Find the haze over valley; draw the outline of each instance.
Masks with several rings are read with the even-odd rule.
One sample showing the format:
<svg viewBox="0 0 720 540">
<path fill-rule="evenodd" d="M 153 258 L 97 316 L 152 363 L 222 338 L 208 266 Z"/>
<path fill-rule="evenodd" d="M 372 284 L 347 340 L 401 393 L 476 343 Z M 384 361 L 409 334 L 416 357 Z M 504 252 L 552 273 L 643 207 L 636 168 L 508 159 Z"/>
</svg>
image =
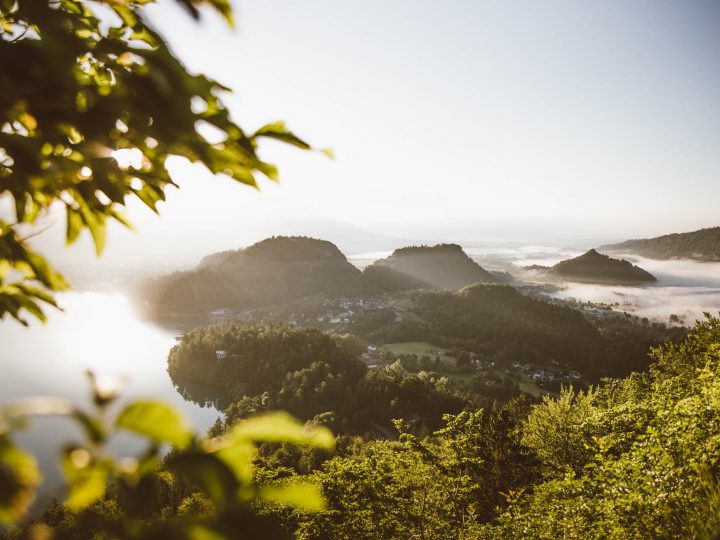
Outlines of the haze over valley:
<svg viewBox="0 0 720 540">
<path fill-rule="evenodd" d="M 524 283 L 533 284 L 553 283 L 553 288 L 546 293 L 562 300 L 573 300 L 612 305 L 617 309 L 666 323 L 670 315 L 676 314 L 688 323 L 702 319 L 704 312 L 714 312 L 720 304 L 720 263 L 686 258 L 655 259 L 628 252 L 606 250 L 585 239 L 574 245 L 566 243 L 551 243 L 533 244 L 516 241 L 478 241 L 462 243 L 462 250 L 485 270 L 509 274 L 516 284 Z M 125 293 L 152 277 L 177 270 L 192 270 L 208 252 L 202 252 L 192 260 L 183 263 L 171 256 L 148 258 L 146 264 L 130 259 L 123 264 L 79 260 L 63 268 L 74 286 L 81 290 Z M 549 267 L 581 255 L 594 247 L 614 257 L 627 260 L 650 273 L 658 281 L 640 286 L 594 283 L 578 283 L 528 271 L 526 267 L 541 266 Z M 361 270 L 391 255 L 395 248 L 412 245 L 430 245 L 442 243 L 431 240 L 410 240 L 370 234 L 357 227 L 336 227 L 335 233 L 325 237 L 309 234 L 303 235 L 319 238 L 340 238 L 340 242 L 334 242 L 347 258 L 347 261 Z M 299 231 L 302 227 L 295 225 L 282 230 Z M 229 244 L 223 249 L 236 249 L 237 244 Z M 333 228 L 329 225 L 320 230 L 327 232 Z"/>
<path fill-rule="evenodd" d="M 576 0 L 337 2 L 329 0 L 0 0 L 0 540 L 236 540 L 587 539 L 720 538 L 720 2 L 716 0 Z"/>
</svg>

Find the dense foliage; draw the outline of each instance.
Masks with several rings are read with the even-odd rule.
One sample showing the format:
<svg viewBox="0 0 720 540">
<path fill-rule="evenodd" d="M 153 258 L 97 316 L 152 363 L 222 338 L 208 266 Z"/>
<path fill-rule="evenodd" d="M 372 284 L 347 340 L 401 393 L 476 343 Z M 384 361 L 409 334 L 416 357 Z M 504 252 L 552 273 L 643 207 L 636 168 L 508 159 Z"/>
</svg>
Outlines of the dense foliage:
<svg viewBox="0 0 720 540">
<path fill-rule="evenodd" d="M 536 461 L 531 452 L 521 446 L 515 427 L 527 408 L 522 401 L 515 401 L 495 411 L 464 412 L 456 416 L 447 416 L 445 426 L 426 437 L 419 438 L 407 432 L 407 426 L 397 423 L 401 434 L 399 442 L 368 442 L 355 454 L 331 459 L 310 476 L 320 483 L 328 502 L 328 510 L 299 520 L 295 533 L 299 538 L 338 539 L 363 538 L 469 538 L 474 536 L 479 524 L 489 520 L 495 515 L 497 506 L 504 506 L 506 495 L 533 482 L 537 473 Z"/>
<path fill-rule="evenodd" d="M 62 504 L 55 502 L 46 510 L 42 520 L 9 531 L 7 538 L 83 539 L 91 538 L 136 539 L 172 538 L 182 539 L 279 538 L 286 536 L 276 523 L 257 514 L 256 505 L 290 505 L 310 512 L 324 508 L 324 501 L 316 484 L 298 479 L 288 482 L 267 481 L 256 475 L 254 462 L 259 443 L 302 445 L 322 451 L 334 449 L 335 438 L 327 428 L 301 424 L 283 412 L 270 413 L 229 426 L 219 438 L 197 437 L 179 413 L 162 402 L 138 401 L 127 404 L 115 415 L 109 415 L 108 406 L 116 399 L 118 386 L 92 376 L 94 408 L 87 412 L 60 398 L 32 398 L 0 410 L 0 531 L 25 517 L 42 477 L 34 458 L 13 443 L 15 432 L 25 427 L 29 418 L 40 415 L 58 415 L 72 418 L 82 429 L 85 440 L 67 441 L 61 452 L 60 465 L 67 482 L 67 496 Z M 124 430 L 146 441 L 147 449 L 138 456 L 118 459 L 106 447 L 113 437 Z M 173 451 L 162 460 L 161 448 L 172 444 Z"/>
<path fill-rule="evenodd" d="M 201 402 L 212 402 L 221 409 L 227 407 L 224 425 L 230 425 L 239 419 L 261 411 L 283 409 L 307 421 L 321 414 L 325 424 L 342 433 L 389 432 L 392 419 L 406 418 L 419 425 L 437 426 L 443 413 L 458 412 L 472 402 L 470 397 L 450 388 L 446 380 L 426 373 L 410 374 L 399 366 L 370 370 L 349 349 L 344 340 L 313 329 L 298 329 L 281 326 L 246 326 L 238 324 L 221 324 L 195 330 L 185 336 L 180 344 L 172 349 L 168 362 L 169 374 L 185 397 Z"/>
<path fill-rule="evenodd" d="M 651 352 L 655 362 L 649 371 L 609 381 L 583 392 L 565 388 L 559 397 L 546 397 L 541 404 L 532 404 L 523 397 L 498 405 L 446 415 L 441 427 L 423 435 L 408 421 L 395 421 L 398 439 L 377 440 L 351 436 L 339 436 L 334 454 L 322 449 L 300 448 L 267 436 L 255 455 L 253 475 L 256 484 L 282 486 L 308 485 L 320 487 L 326 506 L 314 514 L 279 506 L 268 500 L 256 500 L 252 505 L 260 521 L 280 525 L 288 535 L 308 539 L 403 538 L 545 538 L 710 538 L 720 526 L 720 319 L 707 318 L 680 344 L 667 343 Z M 161 488 L 144 504 L 143 522 L 154 527 L 168 526 L 191 516 L 199 520 L 218 519 L 218 502 L 203 494 L 196 484 L 173 473 L 173 455 L 158 474 Z M 40 522 L 63 531 L 64 537 L 81 538 L 93 521 L 88 516 L 127 518 L 126 510 L 118 509 L 122 494 L 111 490 L 106 497 L 80 513 L 58 504 L 50 508 Z M 230 424 L 214 427 L 217 434 L 236 433 Z"/>
<path fill-rule="evenodd" d="M 546 480 L 513 504 L 498 520 L 497 525 L 486 530 L 488 536 L 500 538 L 523 536 L 546 538 L 560 537 L 629 538 L 710 537 L 720 528 L 720 367 L 720 320 L 713 318 L 697 325 L 687 340 L 679 345 L 669 344 L 653 351 L 655 363 L 650 373 L 636 374 L 624 380 L 610 382 L 591 393 L 575 394 L 568 390 L 557 401 L 549 399 L 533 411 L 523 425 L 523 442 L 540 457 Z"/>
<path fill-rule="evenodd" d="M 577 370 L 594 380 L 602 376 L 623 376 L 633 371 L 646 369 L 650 361 L 647 355 L 648 348 L 669 338 L 682 336 L 683 330 L 671 330 L 659 325 L 643 325 L 631 323 L 623 315 L 591 321 L 576 309 L 553 304 L 526 296 L 509 286 L 475 285 L 456 292 L 428 292 L 418 294 L 410 310 L 411 315 L 397 322 L 394 312 L 388 310 L 371 312 L 356 320 L 347 330 L 370 341 L 382 343 L 409 341 L 425 341 L 449 348 L 475 352 L 483 360 L 507 365 L 513 363 L 528 363 L 546 367 L 559 366 Z"/>
<path fill-rule="evenodd" d="M 521 402 L 510 402 L 499 410 L 468 412 L 446 418 L 446 427 L 422 439 L 403 432 L 399 442 L 369 442 L 348 455 L 331 458 L 310 475 L 322 484 L 329 509 L 316 515 L 286 519 L 285 525 L 301 538 L 622 538 L 710 538 L 720 527 L 720 319 L 711 319 L 697 325 L 687 340 L 679 345 L 667 344 L 652 353 L 656 362 L 650 372 L 612 381 L 585 393 L 565 389 L 561 395 L 529 408 Z"/>
<path fill-rule="evenodd" d="M 168 359 L 168 372 L 175 381 L 201 382 L 220 390 L 224 395 L 218 404 L 222 408 L 247 396 L 256 396 L 267 392 L 269 396 L 305 408 L 305 416 L 325 411 L 330 403 L 338 400 L 337 392 L 341 397 L 346 386 L 354 387 L 366 371 L 365 365 L 329 336 L 317 330 L 297 330 L 286 327 L 245 326 L 236 324 L 224 324 L 194 330 L 185 336 L 182 342 L 171 350 Z M 220 359 L 217 351 L 225 352 Z M 306 390 L 310 391 L 310 395 L 304 396 Z"/>
<path fill-rule="evenodd" d="M 84 229 L 89 229 L 99 254 L 105 245 L 107 220 L 129 225 L 121 212 L 129 199 L 137 198 L 156 212 L 168 186 L 174 185 L 165 164 L 169 156 L 180 156 L 254 187 L 257 173 L 277 179 L 277 167 L 261 160 L 256 151 L 262 137 L 275 139 L 307 149 L 309 145 L 289 132 L 282 123 L 269 124 L 248 135 L 232 119 L 218 96 L 227 88 L 204 76 L 189 73 L 143 16 L 142 8 L 149 1 L 135 2 L 123 0 L 92 3 L 79 0 L 39 1 L 1 0 L 0 7 L 0 195 L 13 201 L 15 217 L 0 219 L 0 318 L 7 314 L 23 321 L 23 310 L 42 319 L 41 302 L 55 305 L 52 292 L 67 288 L 65 280 L 27 243 L 28 236 L 37 232 L 36 224 L 54 206 L 65 210 L 67 243 L 72 243 Z M 210 5 L 232 25 L 231 5 L 225 0 L 179 0 L 197 18 L 199 4 Z M 209 131 L 221 135 L 210 140 L 203 135 Z"/>
</svg>

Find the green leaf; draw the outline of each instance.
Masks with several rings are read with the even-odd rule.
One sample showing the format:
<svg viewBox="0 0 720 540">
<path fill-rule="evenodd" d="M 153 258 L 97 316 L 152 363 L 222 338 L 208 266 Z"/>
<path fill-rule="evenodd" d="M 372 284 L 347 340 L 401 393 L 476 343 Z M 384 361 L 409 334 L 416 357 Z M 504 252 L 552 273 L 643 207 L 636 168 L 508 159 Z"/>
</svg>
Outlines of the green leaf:
<svg viewBox="0 0 720 540">
<path fill-rule="evenodd" d="M 17 295 L 17 299 L 21 306 L 23 308 L 33 315 L 39 320 L 44 323 L 47 319 L 44 313 L 38 304 L 33 300 L 30 297 Z"/>
<path fill-rule="evenodd" d="M 260 493 L 260 498 L 272 502 L 284 505 L 292 506 L 299 509 L 311 512 L 316 512 L 326 510 L 326 503 L 319 485 L 307 482 L 297 482 L 284 486 L 266 486 L 261 488 Z"/>
<path fill-rule="evenodd" d="M 11 36 L 23 25 L 32 30 L 28 35 L 19 35 L 4 46 L 16 50 L 19 58 L 32 58 L 32 62 L 3 62 L 0 69 L 7 119 L 11 128 L 0 130 L 0 148 L 13 160 L 3 160 L 1 194 L 15 199 L 18 227 L 31 223 L 53 203 L 68 204 L 65 238 L 68 245 L 76 241 L 87 226 L 99 256 L 106 244 L 108 218 L 129 225 L 120 211 L 135 196 L 156 212 L 172 181 L 166 167 L 167 156 L 181 156 L 203 165 L 216 174 L 224 174 L 255 188 L 257 172 L 277 180 L 277 167 L 258 159 L 255 141 L 233 120 L 218 95 L 228 89 L 212 79 L 189 72 L 143 14 L 144 6 L 154 0 L 100 2 L 118 16 L 105 25 L 86 4 L 77 0 L 18 2 L 0 0 L 3 13 L 0 28 Z M 64 280 L 39 258 L 32 262 L 23 242 L 12 237 L 12 251 L 6 257 L 13 268 L 0 270 L 10 275 L 21 272 L 17 285 L 31 284 L 37 278 L 50 292 L 68 287 Z M 22 321 L 26 313 L 43 320 L 42 304 L 24 290 L 0 281 L 0 319 L 7 314 Z M 196 18 L 201 7 L 208 6 L 233 25 L 231 0 L 178 0 Z M 281 121 L 261 128 L 255 136 L 272 138 L 307 150 L 311 146 L 288 130 Z M 123 148 L 138 148 L 146 158 L 139 170 L 123 170 L 108 154 Z M 206 140 L 194 126 L 201 117 L 228 136 L 221 144 Z M 206 113 L 198 115 L 189 107 L 195 97 L 208 104 Z M 54 87 L 53 100 L 45 99 L 32 89 Z M 78 174 L 84 165 L 92 168 L 92 175 Z M 123 120 L 128 130 L 118 130 L 117 119 Z M 1 244 L 10 245 L 3 226 Z M 145 184 L 134 189 L 136 177 Z M 97 194 L 102 191 L 113 204 Z"/>
<path fill-rule="evenodd" d="M 32 269 L 33 277 L 51 289 L 56 291 L 67 290 L 68 285 L 64 278 L 59 273 L 55 272 L 41 255 L 31 251 L 26 251 L 24 255 L 28 265 Z"/>
<path fill-rule="evenodd" d="M 16 284 L 17 288 L 27 295 L 38 299 L 53 306 L 54 307 L 58 308 L 58 305 L 55 300 L 51 295 L 44 291 L 35 287 L 23 284 Z"/>
<path fill-rule="evenodd" d="M 234 22 L 232 14 L 232 9 L 229 0 L 209 0 L 209 3 L 223 16 L 230 27 L 234 27 Z"/>
<path fill-rule="evenodd" d="M 132 224 L 123 213 L 113 208 L 110 208 L 107 213 L 117 221 L 130 230 L 135 230 Z"/>
<path fill-rule="evenodd" d="M 257 450 L 254 445 L 246 441 L 239 440 L 232 442 L 234 443 L 215 452 L 215 455 L 228 465 L 233 472 L 238 480 L 242 482 L 250 482 L 252 478 L 253 468 L 253 460 L 257 454 Z"/>
<path fill-rule="evenodd" d="M 200 452 L 183 452 L 171 456 L 167 461 L 167 467 L 184 478 L 203 492 L 218 505 L 223 505 L 236 499 L 239 485 L 231 468 L 214 455 Z"/>
<path fill-rule="evenodd" d="M 133 191 L 138 198 L 152 210 L 156 213 L 158 212 L 157 207 L 157 203 L 164 200 L 164 195 L 161 189 L 149 184 L 145 184 L 139 189 L 134 189 Z"/>
<path fill-rule="evenodd" d="M 35 490 L 41 479 L 40 471 L 34 458 L 12 444 L 8 438 L 0 436 L 0 524 L 8 525 L 15 522 L 26 514 L 29 507 L 33 500 Z"/>
<path fill-rule="evenodd" d="M 181 448 L 186 447 L 190 442 L 193 435 L 184 418 L 174 409 L 165 403 L 153 401 L 136 401 L 121 411 L 116 420 L 116 426 L 138 434 L 158 443 L 166 442 Z"/>
<path fill-rule="evenodd" d="M 81 204 L 79 210 L 82 219 L 90 231 L 92 237 L 96 248 L 96 252 L 98 256 L 102 254 L 106 241 L 106 232 L 105 217 L 104 215 L 93 210 L 85 204 Z"/>
<path fill-rule="evenodd" d="M 104 461 L 92 462 L 89 451 L 84 448 L 70 448 L 64 453 L 61 465 L 68 483 L 69 492 L 65 503 L 71 510 L 76 511 L 83 509 L 101 498 L 105 493 L 109 472 L 110 464 Z"/>
<path fill-rule="evenodd" d="M 305 426 L 285 412 L 272 412 L 243 420 L 229 430 L 229 437 L 234 440 L 247 440 L 255 442 L 286 442 L 304 445 L 327 450 L 332 450 L 335 446 L 335 438 L 330 430 L 323 426 Z"/>
<path fill-rule="evenodd" d="M 83 220 L 79 213 L 70 207 L 68 206 L 66 210 L 66 244 L 69 245 L 75 242 L 79 235 L 83 227 Z"/>
<path fill-rule="evenodd" d="M 290 131 L 287 128 L 283 121 L 277 121 L 277 122 L 265 125 L 259 129 L 253 134 L 253 138 L 266 137 L 281 141 L 303 149 L 309 150 L 311 147 L 308 143 L 298 137 Z"/>
<path fill-rule="evenodd" d="M 213 530 L 208 527 L 201 525 L 190 525 L 185 532 L 187 536 L 190 540 L 227 540 L 228 537 Z"/>
<path fill-rule="evenodd" d="M 89 440 L 96 444 L 99 444 L 105 441 L 107 435 L 105 426 L 96 418 L 94 418 L 84 412 L 79 410 L 75 410 L 72 416 L 79 423 Z"/>
</svg>

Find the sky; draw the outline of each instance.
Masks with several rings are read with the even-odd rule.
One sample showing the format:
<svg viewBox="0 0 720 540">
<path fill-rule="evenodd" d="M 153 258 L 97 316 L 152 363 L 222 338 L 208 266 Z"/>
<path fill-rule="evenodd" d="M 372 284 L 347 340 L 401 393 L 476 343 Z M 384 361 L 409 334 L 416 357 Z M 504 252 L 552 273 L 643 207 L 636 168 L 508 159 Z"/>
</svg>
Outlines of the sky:
<svg viewBox="0 0 720 540">
<path fill-rule="evenodd" d="M 346 244 L 349 250 L 383 249 L 409 241 L 596 243 L 699 229 L 720 224 L 720 2 L 664 0 L 441 1 L 232 0 L 238 27 L 233 31 L 211 12 L 195 23 L 175 2 L 162 0 L 147 13 L 191 71 L 203 72 L 234 90 L 223 98 L 237 123 L 249 130 L 279 119 L 315 146 L 333 148 L 336 160 L 269 142 L 260 153 L 280 166 L 281 182 L 262 181 L 259 192 L 175 159 L 170 170 L 182 189 L 171 193 L 159 219 L 135 207 L 130 211 L 140 233 L 111 232 L 109 258 L 118 261 L 129 254 L 195 258 L 212 251 L 241 247 L 271 234 L 311 234 Z"/>
</svg>

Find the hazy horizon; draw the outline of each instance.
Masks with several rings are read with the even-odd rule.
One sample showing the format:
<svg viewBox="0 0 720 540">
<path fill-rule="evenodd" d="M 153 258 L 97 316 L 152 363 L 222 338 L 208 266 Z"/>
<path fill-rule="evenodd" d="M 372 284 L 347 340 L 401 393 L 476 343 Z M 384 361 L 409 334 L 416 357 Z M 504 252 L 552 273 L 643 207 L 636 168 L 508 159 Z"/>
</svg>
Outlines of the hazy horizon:
<svg viewBox="0 0 720 540">
<path fill-rule="evenodd" d="M 50 255 L 59 268 L 78 267 L 91 267 L 106 268 L 123 265 L 129 267 L 147 266 L 149 270 L 163 270 L 193 267 L 206 255 L 221 251 L 240 249 L 273 236 L 305 236 L 331 241 L 349 258 L 365 257 L 370 252 L 384 253 L 409 245 L 432 245 L 442 243 L 456 243 L 462 245 L 472 256 L 474 248 L 489 248 L 493 254 L 499 249 L 535 246 L 583 250 L 638 237 L 632 235 L 587 237 L 573 236 L 571 232 L 565 235 L 556 235 L 531 233 L 490 237 L 443 234 L 420 236 L 403 236 L 381 233 L 359 227 L 346 222 L 329 220 L 267 220 L 254 221 L 249 228 L 230 235 L 219 231 L 196 237 L 191 236 L 160 239 L 145 228 L 130 231 L 113 224 L 109 231 L 110 242 L 102 256 L 96 257 L 90 238 L 86 236 L 70 247 L 63 246 L 64 229 L 61 221 L 54 222 L 46 231 L 32 240 L 33 245 L 44 253 Z M 660 234 L 691 231 L 669 230 Z M 160 216 L 156 225 L 163 221 Z"/>
<path fill-rule="evenodd" d="M 338 2 L 330 0 L 22 0 L 0 3 L 0 109 L 0 344 L 0 538 L 415 538 L 720 537 L 720 0 L 575 0 Z"/>
<path fill-rule="evenodd" d="M 272 234 L 309 234 L 367 250 L 393 248 L 393 242 L 529 242 L 587 246 L 718 226 L 717 202 L 720 198 L 720 8 L 718 2 L 616 1 L 589 4 L 568 1 L 503 3 L 455 1 L 443 3 L 337 4 L 326 0 L 303 6 L 285 0 L 233 2 L 239 27 L 233 33 L 212 13 L 196 25 L 173 1 L 147 7 L 151 18 L 189 69 L 207 73 L 235 91 L 224 98 L 234 117 L 248 130 L 278 119 L 316 146 L 334 148 L 336 161 L 270 143 L 262 148 L 262 156 L 280 165 L 281 183 L 262 181 L 259 192 L 176 158 L 169 168 L 182 189 L 170 192 L 158 218 L 134 201 L 129 209 L 138 234 L 112 229 L 106 259 L 108 263 L 164 257 L 182 265 L 212 251 L 242 247 Z M 49 216 L 44 223 L 58 222 L 34 243 L 54 261 L 93 261 L 87 238 L 69 252 L 63 248 L 64 218 Z"/>
</svg>

